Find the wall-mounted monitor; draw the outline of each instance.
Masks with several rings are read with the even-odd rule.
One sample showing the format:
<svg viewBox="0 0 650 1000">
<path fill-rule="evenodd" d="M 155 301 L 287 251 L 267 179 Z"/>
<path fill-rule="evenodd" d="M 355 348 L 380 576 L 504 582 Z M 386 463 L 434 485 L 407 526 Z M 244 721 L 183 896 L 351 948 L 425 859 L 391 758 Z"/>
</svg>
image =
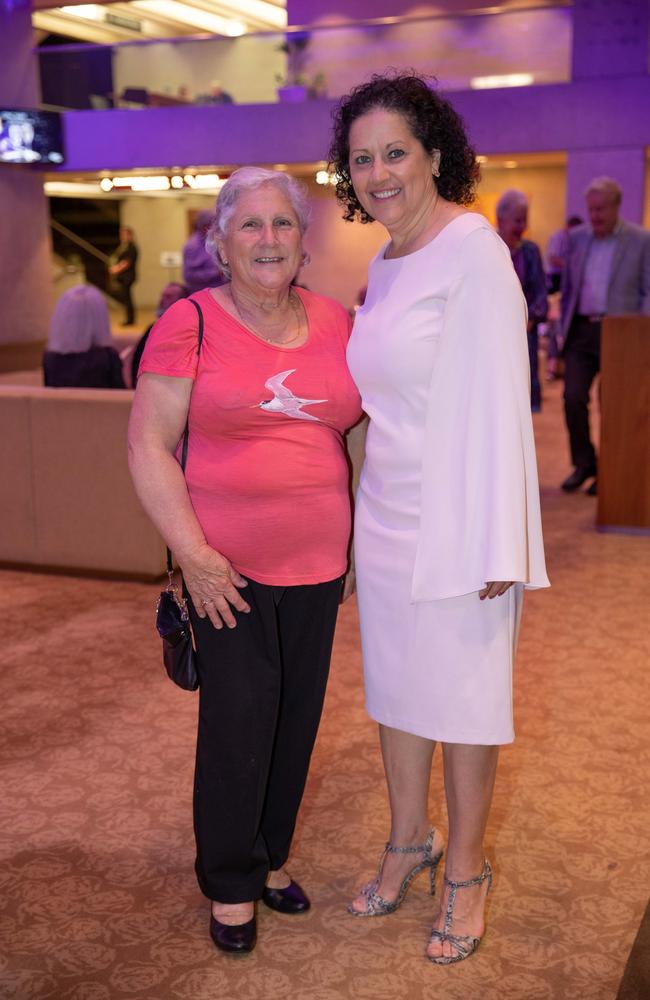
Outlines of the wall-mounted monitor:
<svg viewBox="0 0 650 1000">
<path fill-rule="evenodd" d="M 61 115 L 56 112 L 22 109 L 2 108 L 0 105 L 0 163 L 61 165 L 65 158 L 63 140 Z"/>
</svg>

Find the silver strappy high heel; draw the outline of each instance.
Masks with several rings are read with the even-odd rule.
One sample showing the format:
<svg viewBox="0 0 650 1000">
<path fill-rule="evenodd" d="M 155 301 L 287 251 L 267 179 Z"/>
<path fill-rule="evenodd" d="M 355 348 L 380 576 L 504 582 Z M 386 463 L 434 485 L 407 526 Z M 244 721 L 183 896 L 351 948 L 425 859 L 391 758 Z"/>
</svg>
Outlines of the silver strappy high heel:
<svg viewBox="0 0 650 1000">
<path fill-rule="evenodd" d="M 400 906 L 412 881 L 422 871 L 428 868 L 430 880 L 430 894 L 435 895 L 435 881 L 437 868 L 443 854 L 442 848 L 435 856 L 432 852 L 435 831 L 432 827 L 424 844 L 406 847 L 399 847 L 387 842 L 379 862 L 377 877 L 361 889 L 359 894 L 364 896 L 367 902 L 367 910 L 359 911 L 348 905 L 348 911 L 355 916 L 380 916 L 392 913 Z M 410 870 L 401 884 L 397 898 L 393 901 L 387 900 L 377 892 L 381 879 L 383 864 L 387 854 L 415 854 L 423 853 L 423 859 Z"/>
<path fill-rule="evenodd" d="M 450 933 L 454 904 L 458 889 L 482 884 L 486 879 L 488 883 L 488 894 L 492 886 L 493 873 L 486 858 L 480 875 L 472 879 L 464 881 L 453 881 L 444 876 L 444 884 L 448 886 L 450 890 L 442 931 L 434 929 L 431 932 L 429 942 L 436 940 L 442 942 L 449 941 L 456 951 L 455 956 L 426 956 L 433 964 L 446 965 L 451 964 L 464 960 L 476 951 L 482 938 L 471 935 L 458 935 Z"/>
</svg>

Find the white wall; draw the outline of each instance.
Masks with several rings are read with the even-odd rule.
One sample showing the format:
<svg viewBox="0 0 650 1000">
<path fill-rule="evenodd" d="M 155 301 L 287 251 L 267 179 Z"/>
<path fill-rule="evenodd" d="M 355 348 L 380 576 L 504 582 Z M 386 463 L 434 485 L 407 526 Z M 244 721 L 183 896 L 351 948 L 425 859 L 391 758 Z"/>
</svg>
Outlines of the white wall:
<svg viewBox="0 0 650 1000">
<path fill-rule="evenodd" d="M 136 306 L 151 307 L 156 305 L 163 287 L 168 281 L 182 281 L 181 269 L 169 269 L 161 267 L 160 256 L 163 251 L 180 251 L 190 233 L 189 210 L 212 209 L 215 200 L 213 196 L 180 193 L 172 196 L 156 197 L 132 195 L 124 198 L 121 204 L 120 222 L 133 228 L 139 252 L 138 267 L 138 280 L 134 287 L 134 299 Z"/>
<path fill-rule="evenodd" d="M 261 38 L 242 36 L 241 38 L 188 42 L 160 42 L 156 44 L 118 47 L 114 50 L 113 61 L 114 90 L 119 96 L 126 87 L 144 88 L 151 92 L 176 96 L 180 86 L 188 86 L 191 100 L 201 93 L 208 93 L 212 80 L 219 80 L 224 90 L 231 94 L 236 103 L 264 103 L 276 100 L 276 74 L 283 75 L 285 71 L 286 56 L 277 49 L 285 36 L 278 35 Z"/>
</svg>

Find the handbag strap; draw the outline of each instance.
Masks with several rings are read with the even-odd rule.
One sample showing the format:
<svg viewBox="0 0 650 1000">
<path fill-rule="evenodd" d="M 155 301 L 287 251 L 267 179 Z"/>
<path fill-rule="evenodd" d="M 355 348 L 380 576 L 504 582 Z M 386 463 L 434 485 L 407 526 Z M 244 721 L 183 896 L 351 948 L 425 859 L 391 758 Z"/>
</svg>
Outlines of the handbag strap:
<svg viewBox="0 0 650 1000">
<path fill-rule="evenodd" d="M 204 319 L 202 310 L 196 299 L 190 298 L 187 300 L 192 303 L 196 310 L 198 315 L 198 328 L 197 357 L 200 356 L 204 332 Z M 189 431 L 189 406 L 182 440 L 181 457 L 180 465 L 184 474 L 186 466 L 188 449 Z M 173 575 L 173 560 L 171 550 L 167 546 L 167 571 L 171 587 Z"/>
</svg>

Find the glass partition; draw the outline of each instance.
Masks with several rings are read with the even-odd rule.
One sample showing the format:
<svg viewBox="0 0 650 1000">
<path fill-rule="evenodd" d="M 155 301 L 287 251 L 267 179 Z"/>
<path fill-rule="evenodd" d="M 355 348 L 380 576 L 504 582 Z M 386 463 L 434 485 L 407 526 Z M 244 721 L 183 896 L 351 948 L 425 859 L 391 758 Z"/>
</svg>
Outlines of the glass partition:
<svg viewBox="0 0 650 1000">
<path fill-rule="evenodd" d="M 361 23 L 340 27 L 253 34 L 232 38 L 182 39 L 104 46 L 74 45 L 39 49 L 44 103 L 59 107 L 130 108 L 232 103 L 253 104 L 337 98 L 373 74 L 391 67 L 435 75 L 441 87 L 450 91 L 477 87 L 539 85 L 570 80 L 572 12 L 568 5 L 474 15 L 447 17 L 389 19 L 390 23 Z"/>
</svg>

